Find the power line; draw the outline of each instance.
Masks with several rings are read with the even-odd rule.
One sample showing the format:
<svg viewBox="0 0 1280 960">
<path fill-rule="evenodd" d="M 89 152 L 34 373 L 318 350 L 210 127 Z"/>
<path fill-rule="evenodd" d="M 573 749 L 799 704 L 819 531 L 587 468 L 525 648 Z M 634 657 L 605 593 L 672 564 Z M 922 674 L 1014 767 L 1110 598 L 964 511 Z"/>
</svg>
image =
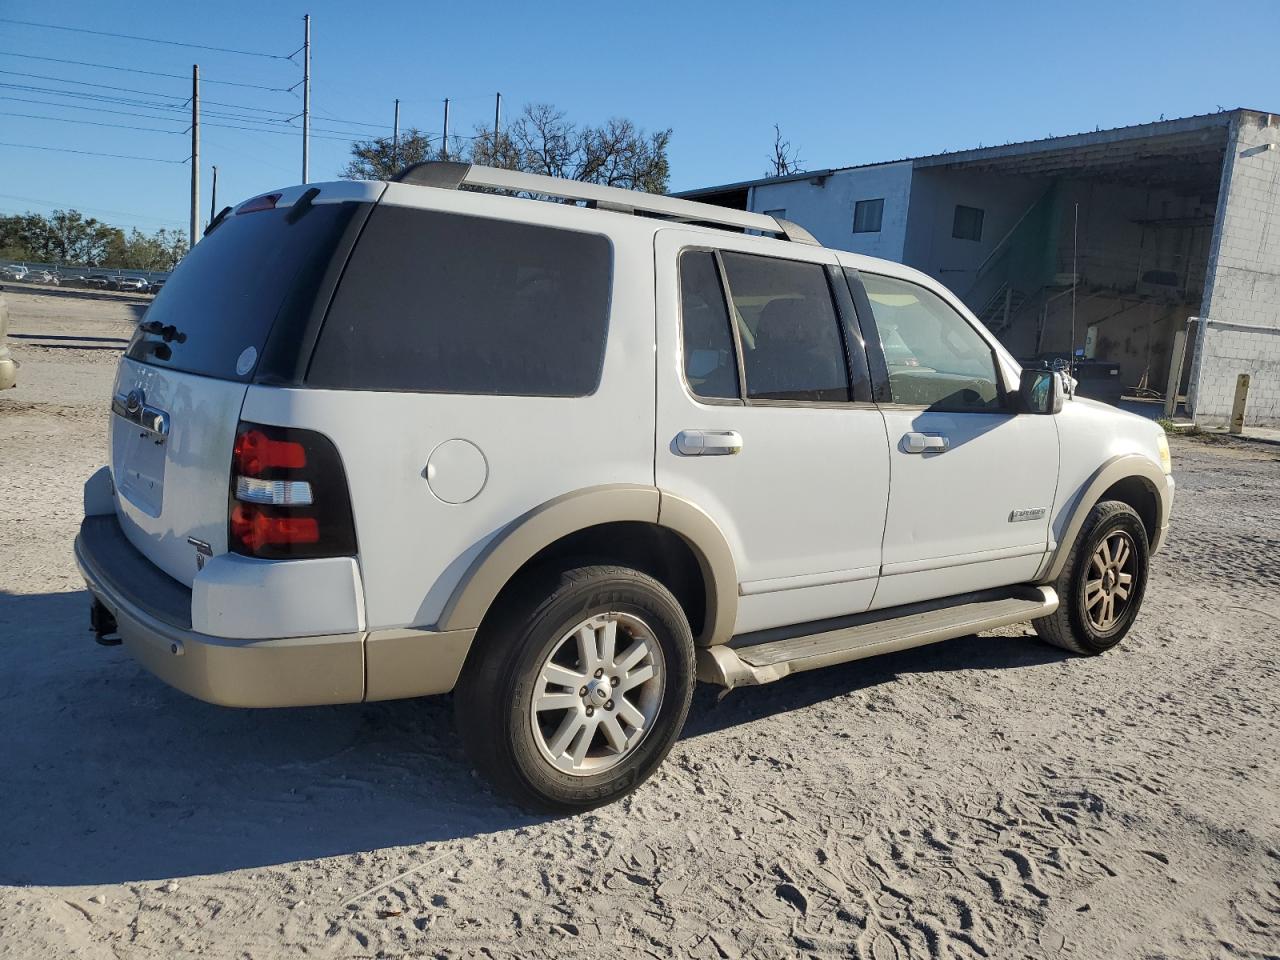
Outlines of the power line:
<svg viewBox="0 0 1280 960">
<path fill-rule="evenodd" d="M 289 60 L 290 56 L 284 56 L 257 51 L 252 51 L 161 39 L 134 35 L 101 31 L 84 28 L 19 20 L 10 18 L 0 18 L 0 22 L 38 28 L 80 33 L 181 47 L 279 60 Z"/>
<path fill-rule="evenodd" d="M 162 102 L 155 102 L 113 95 L 99 94 L 81 91 L 59 89 L 30 84 L 22 84 L 0 81 L 0 89 L 10 89 L 24 92 L 50 94 L 65 97 L 93 101 L 135 106 L 151 109 L 181 109 L 183 104 L 173 100 Z"/>
<path fill-rule="evenodd" d="M 184 107 L 148 106 L 155 110 L 169 110 L 181 116 L 165 116 L 133 110 L 116 110 L 96 104 L 85 105 L 11 96 L 0 92 L 0 101 L 11 101 L 125 116 L 133 118 L 187 123 Z M 300 132 L 300 128 L 284 120 L 251 117 L 218 111 L 202 111 L 202 116 L 220 120 L 228 120 L 261 125 L 252 127 L 208 122 L 204 125 L 249 130 L 267 133 L 285 133 Z M 79 119 L 15 113 L 7 113 L 2 115 L 109 126 L 146 131 L 152 129 L 122 124 L 105 124 Z M 368 137 L 365 133 L 322 127 L 314 128 L 318 133 L 337 135 L 326 139 L 354 140 Z M 186 130 L 160 130 L 152 132 L 165 132 L 182 133 Z"/>
<path fill-rule="evenodd" d="M 71 118 L 65 118 L 42 115 L 38 115 L 4 111 L 0 111 L 0 116 L 6 116 L 87 125 L 133 130 L 139 132 L 156 132 L 170 134 L 181 134 L 185 131 L 142 127 L 126 124 L 105 122 Z"/>
<path fill-rule="evenodd" d="M 173 79 L 188 80 L 185 76 L 122 66 L 48 57 L 0 50 L 0 56 L 15 57 L 64 64 L 119 71 Z M 264 85 L 201 78 L 203 83 L 208 83 L 255 89 L 272 92 L 287 92 L 287 88 L 272 87 Z"/>
<path fill-rule="evenodd" d="M 0 69 L 0 74 L 58 82 L 138 94 L 155 97 L 162 97 L 174 100 L 180 100 L 179 95 L 168 95 L 146 90 L 140 90 L 136 88 L 122 87 L 113 85 L 67 79 L 61 77 L 14 71 Z M 1 23 L 4 18 L 0 18 Z"/>
<path fill-rule="evenodd" d="M 130 130 L 140 132 L 154 132 L 179 135 L 185 134 L 188 130 L 174 130 L 143 127 L 129 124 L 104 122 L 75 118 L 69 118 L 4 111 L 0 111 L 0 116 L 6 116 Z M 294 136 L 301 132 L 300 128 L 291 126 L 287 128 L 274 128 L 246 126 L 201 120 L 203 126 L 288 136 Z M 313 137 L 321 139 L 349 142 L 361 136 L 344 133 L 340 131 L 328 131 L 320 134 L 313 133 Z M 157 117 L 153 119 L 165 120 L 170 118 Z"/>
<path fill-rule="evenodd" d="M 65 148 L 7 142 L 0 142 L 0 147 L 7 147 L 28 149 L 93 156 L 163 163 L 170 164 L 185 165 L 187 161 L 129 155 L 123 155 Z"/>
</svg>

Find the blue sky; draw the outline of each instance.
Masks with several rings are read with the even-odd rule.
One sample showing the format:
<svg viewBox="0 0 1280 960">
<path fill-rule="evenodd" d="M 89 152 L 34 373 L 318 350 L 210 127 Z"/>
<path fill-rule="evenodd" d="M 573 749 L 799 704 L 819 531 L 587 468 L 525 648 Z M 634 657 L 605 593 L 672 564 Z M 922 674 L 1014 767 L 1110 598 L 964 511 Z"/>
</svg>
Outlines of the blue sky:
<svg viewBox="0 0 1280 960">
<path fill-rule="evenodd" d="M 350 2 L 62 2 L 56 5 L 0 0 L 0 17 L 287 55 L 301 44 L 303 13 L 313 15 L 313 127 L 339 131 L 338 138 L 313 141 L 312 180 L 331 179 L 346 162 L 349 131 L 390 132 L 393 98 L 400 97 L 402 125 L 439 131 L 443 97 L 452 97 L 451 129 L 462 133 L 492 121 L 494 91 L 502 91 L 507 114 L 526 102 L 550 101 L 584 123 L 622 115 L 649 129 L 671 126 L 672 190 L 752 178 L 765 172 L 775 121 L 814 169 L 1077 132 L 1240 106 L 1280 110 L 1280 77 L 1273 54 L 1280 14 L 1278 0 L 1032 3 L 893 2 L 814 5 L 690 0 L 627 5 L 395 3 L 363 15 Z M 0 142 L 181 161 L 189 151 L 183 128 L 179 114 L 119 100 L 182 103 L 190 81 L 33 59 L 76 60 L 184 76 L 199 61 L 203 78 L 284 89 L 301 79 L 300 67 L 286 61 L 0 23 Z M 0 146 L 0 212 L 74 207 L 121 226 L 186 226 L 190 171 L 183 165 Z M 212 127 L 241 121 L 205 115 L 202 206 L 209 202 L 209 164 L 219 165 L 219 205 L 300 180 L 300 136 Z M 301 108 L 295 94 L 205 82 L 206 111 L 283 120 Z M 72 119 L 153 128 L 145 131 L 63 122 Z M 54 88 L 107 98 L 95 100 L 50 93 Z"/>
</svg>

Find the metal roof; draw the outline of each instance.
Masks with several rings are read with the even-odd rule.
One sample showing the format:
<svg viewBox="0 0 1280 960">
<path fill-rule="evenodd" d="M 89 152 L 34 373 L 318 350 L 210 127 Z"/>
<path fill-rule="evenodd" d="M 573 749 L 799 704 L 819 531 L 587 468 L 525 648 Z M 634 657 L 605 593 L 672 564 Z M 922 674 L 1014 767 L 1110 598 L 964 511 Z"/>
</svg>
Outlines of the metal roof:
<svg viewBox="0 0 1280 960">
<path fill-rule="evenodd" d="M 1226 132 L 1237 113 L 1266 113 L 1238 108 L 1231 110 L 1082 133 L 877 162 L 810 171 L 779 177 L 768 177 L 678 192 L 674 196 L 689 198 L 736 191 L 783 182 L 826 178 L 838 172 L 908 162 L 915 168 L 983 169 L 1008 173 L 1051 176 L 1084 169 L 1097 173 L 1100 167 L 1113 168 L 1116 175 L 1150 176 L 1149 161 L 1184 159 L 1198 165 L 1212 165 L 1226 141 Z M 1154 150 L 1144 151 L 1140 145 L 1150 143 Z"/>
</svg>

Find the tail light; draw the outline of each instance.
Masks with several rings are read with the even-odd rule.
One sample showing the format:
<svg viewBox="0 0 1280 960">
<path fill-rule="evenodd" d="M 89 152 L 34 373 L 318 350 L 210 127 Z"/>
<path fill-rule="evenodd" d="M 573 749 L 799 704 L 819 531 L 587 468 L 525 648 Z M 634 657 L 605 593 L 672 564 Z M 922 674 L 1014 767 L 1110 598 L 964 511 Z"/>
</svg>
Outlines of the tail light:
<svg viewBox="0 0 1280 960">
<path fill-rule="evenodd" d="M 237 428 L 231 470 L 228 543 L 230 551 L 262 559 L 295 559 L 355 555 L 356 544 L 349 492 L 342 463 L 330 439 L 313 431 L 242 422 Z"/>
</svg>

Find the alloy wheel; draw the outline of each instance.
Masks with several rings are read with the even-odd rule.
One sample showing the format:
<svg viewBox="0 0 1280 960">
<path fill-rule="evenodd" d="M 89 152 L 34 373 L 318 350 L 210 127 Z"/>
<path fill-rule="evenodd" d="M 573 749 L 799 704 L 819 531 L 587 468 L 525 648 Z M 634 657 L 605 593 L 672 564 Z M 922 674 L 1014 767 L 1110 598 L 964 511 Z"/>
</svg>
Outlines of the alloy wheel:
<svg viewBox="0 0 1280 960">
<path fill-rule="evenodd" d="M 1131 535 L 1124 531 L 1116 530 L 1104 536 L 1095 549 L 1085 573 L 1084 594 L 1084 606 L 1091 626 L 1100 633 L 1110 631 L 1123 617 L 1132 599 L 1137 568 L 1137 553 Z"/>
<path fill-rule="evenodd" d="M 532 731 L 541 756 L 559 771 L 577 776 L 594 775 L 611 768 L 631 754 L 652 728 L 662 701 L 665 678 L 663 653 L 654 631 L 640 618 L 628 613 L 613 612 L 591 616 L 569 630 L 556 642 L 538 672 L 531 707 Z"/>
</svg>

